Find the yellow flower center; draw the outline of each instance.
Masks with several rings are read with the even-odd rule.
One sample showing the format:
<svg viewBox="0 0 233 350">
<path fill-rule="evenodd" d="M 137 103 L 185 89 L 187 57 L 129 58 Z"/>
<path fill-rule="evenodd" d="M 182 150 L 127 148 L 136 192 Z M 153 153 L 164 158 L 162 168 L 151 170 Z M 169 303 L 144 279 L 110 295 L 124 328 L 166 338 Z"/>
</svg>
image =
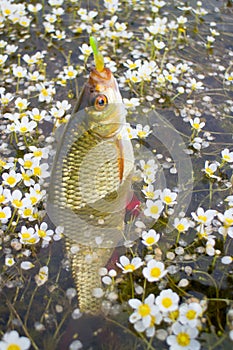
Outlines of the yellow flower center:
<svg viewBox="0 0 233 350">
<path fill-rule="evenodd" d="M 204 222 L 206 222 L 207 221 L 207 217 L 203 215 L 200 215 L 199 214 L 198 219 Z"/>
<path fill-rule="evenodd" d="M 231 159 L 229 155 L 224 155 L 223 158 L 224 160 L 229 161 Z"/>
<path fill-rule="evenodd" d="M 134 271 L 135 270 L 135 266 L 132 264 L 128 264 L 124 266 L 124 269 L 127 270 L 133 270 Z"/>
<path fill-rule="evenodd" d="M 5 15 L 10 15 L 11 14 L 11 10 L 9 9 L 5 9 L 4 12 Z"/>
<path fill-rule="evenodd" d="M 13 185 L 16 181 L 16 180 L 13 176 L 9 176 L 7 180 L 7 181 L 9 185 Z"/>
<path fill-rule="evenodd" d="M 33 169 L 34 175 L 39 176 L 41 175 L 41 168 L 40 167 L 36 167 Z"/>
<path fill-rule="evenodd" d="M 150 209 L 150 212 L 153 214 L 157 214 L 158 212 L 158 206 L 154 205 L 152 205 Z"/>
<path fill-rule="evenodd" d="M 27 242 L 32 244 L 36 242 L 36 238 L 32 238 L 28 240 L 29 241 Z"/>
<path fill-rule="evenodd" d="M 160 277 L 161 273 L 161 269 L 157 267 L 155 267 L 151 269 L 150 274 L 151 276 L 156 278 Z"/>
<path fill-rule="evenodd" d="M 146 137 L 146 132 L 144 131 L 139 131 L 138 134 L 139 137 L 142 138 Z"/>
<path fill-rule="evenodd" d="M 5 219 L 6 218 L 6 214 L 4 212 L 0 212 L 0 219 Z"/>
<path fill-rule="evenodd" d="M 189 345 L 190 343 L 190 336 L 186 333 L 179 333 L 176 338 L 177 338 L 177 342 L 180 346 L 184 346 L 185 347 Z"/>
<path fill-rule="evenodd" d="M 23 234 L 22 232 L 22 237 L 23 239 L 27 239 L 32 236 L 29 234 L 31 233 L 25 232 Z"/>
<path fill-rule="evenodd" d="M 32 196 L 31 198 L 30 196 L 30 199 L 33 206 L 37 201 L 37 198 Z"/>
<path fill-rule="evenodd" d="M 153 244 L 155 241 L 154 237 L 147 237 L 149 238 L 145 238 L 147 239 L 145 240 L 147 244 Z"/>
<path fill-rule="evenodd" d="M 48 92 L 46 88 L 44 88 L 41 90 L 41 94 L 44 96 L 48 96 Z"/>
<path fill-rule="evenodd" d="M 18 102 L 17 106 L 18 106 L 19 109 L 23 109 L 25 106 L 23 102 Z"/>
<path fill-rule="evenodd" d="M 24 216 L 31 216 L 32 214 L 32 210 L 30 208 L 26 208 L 23 212 Z"/>
<path fill-rule="evenodd" d="M 0 166 L 3 167 L 6 165 L 6 162 L 0 159 Z"/>
<path fill-rule="evenodd" d="M 16 199 L 12 201 L 12 204 L 17 207 L 20 208 L 18 207 L 22 207 L 22 201 L 17 199 Z"/>
<path fill-rule="evenodd" d="M 67 74 L 69 77 L 73 77 L 74 76 L 74 72 L 72 71 L 68 71 Z"/>
<path fill-rule="evenodd" d="M 198 123 L 193 123 L 193 128 L 195 129 L 199 129 L 200 128 L 200 124 Z"/>
<path fill-rule="evenodd" d="M 34 157 L 41 157 L 42 155 L 42 151 L 40 150 L 35 151 L 33 153 Z"/>
<path fill-rule="evenodd" d="M 29 129 L 25 126 L 21 126 L 23 127 L 20 127 L 20 131 L 23 133 L 27 132 L 28 130 Z"/>
<path fill-rule="evenodd" d="M 139 306 L 138 310 L 139 314 L 143 317 L 148 316 L 150 313 L 150 306 L 147 304 L 143 304 Z"/>
<path fill-rule="evenodd" d="M 176 227 L 176 229 L 180 232 L 184 231 L 185 230 L 185 226 L 181 223 L 179 223 Z"/>
<path fill-rule="evenodd" d="M 138 78 L 136 76 L 132 76 L 131 79 L 133 82 L 138 82 Z"/>
<path fill-rule="evenodd" d="M 33 118 L 34 120 L 39 121 L 43 118 L 42 117 L 39 113 L 38 115 L 34 115 Z"/>
<path fill-rule="evenodd" d="M 154 197 L 154 193 L 150 191 L 147 191 L 146 193 L 146 197 L 149 198 L 153 198 Z"/>
<path fill-rule="evenodd" d="M 24 162 L 24 168 L 31 168 L 31 167 L 33 163 L 31 160 L 28 160 Z"/>
<path fill-rule="evenodd" d="M 210 168 L 208 166 L 205 170 L 205 171 L 209 176 L 213 175 L 214 171 Z"/>
<path fill-rule="evenodd" d="M 1 203 L 5 200 L 5 196 L 4 195 L 0 195 L 0 203 Z"/>
<path fill-rule="evenodd" d="M 179 313 L 179 311 L 177 310 L 173 311 L 172 310 L 169 314 L 170 319 L 174 321 L 178 319 Z"/>
<path fill-rule="evenodd" d="M 8 350 L 21 350 L 21 347 L 19 345 L 15 344 L 12 344 L 8 345 L 9 346 L 5 349 Z"/>
<path fill-rule="evenodd" d="M 225 218 L 225 223 L 227 226 L 231 226 L 233 223 L 233 219 L 229 218 Z"/>
<path fill-rule="evenodd" d="M 44 238 L 42 237 L 46 237 L 46 231 L 42 230 L 38 230 L 38 233 L 39 237 Z"/>
<path fill-rule="evenodd" d="M 196 315 L 196 311 L 194 310 L 190 310 L 186 313 L 186 317 L 190 320 L 191 320 L 195 319 Z"/>
<path fill-rule="evenodd" d="M 28 174 L 24 173 L 22 173 L 22 177 L 24 181 L 29 181 L 30 180 L 30 176 Z"/>
<path fill-rule="evenodd" d="M 132 69 L 136 68 L 137 66 L 137 64 L 135 63 L 131 63 L 130 65 L 129 63 L 129 68 Z"/>
<path fill-rule="evenodd" d="M 165 308 L 169 308 L 172 304 L 172 299 L 168 297 L 165 297 L 164 299 L 163 297 L 162 304 Z"/>
<path fill-rule="evenodd" d="M 172 198 L 169 196 L 165 196 L 164 198 L 164 202 L 168 204 L 170 204 L 172 202 Z"/>
</svg>

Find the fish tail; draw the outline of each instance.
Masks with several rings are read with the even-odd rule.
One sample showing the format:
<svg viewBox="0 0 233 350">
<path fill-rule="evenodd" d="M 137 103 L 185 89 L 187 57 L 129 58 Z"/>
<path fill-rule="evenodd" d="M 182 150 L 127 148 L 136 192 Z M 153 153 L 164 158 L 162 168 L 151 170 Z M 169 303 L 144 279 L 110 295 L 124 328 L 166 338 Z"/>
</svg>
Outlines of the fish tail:
<svg viewBox="0 0 233 350">
<path fill-rule="evenodd" d="M 72 273 L 74 281 L 76 286 L 78 297 L 78 302 L 79 308 L 82 313 L 97 314 L 101 311 L 101 298 L 96 298 L 93 294 L 93 290 L 96 288 L 102 288 L 102 284 L 101 277 L 99 273 L 99 269 L 105 266 L 106 262 L 106 257 L 109 257 L 111 253 L 110 249 L 98 248 L 92 248 L 79 245 L 79 249 L 77 253 L 70 255 L 71 242 L 67 239 L 66 246 L 67 251 L 70 256 Z"/>
</svg>

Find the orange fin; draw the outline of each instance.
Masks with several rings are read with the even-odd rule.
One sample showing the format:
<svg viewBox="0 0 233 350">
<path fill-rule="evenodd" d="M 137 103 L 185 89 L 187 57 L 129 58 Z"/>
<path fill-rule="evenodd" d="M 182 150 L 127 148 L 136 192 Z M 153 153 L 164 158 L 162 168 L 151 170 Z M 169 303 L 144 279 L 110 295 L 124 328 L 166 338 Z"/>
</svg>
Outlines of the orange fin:
<svg viewBox="0 0 233 350">
<path fill-rule="evenodd" d="M 119 178 L 121 182 L 123 178 L 124 168 L 124 159 L 122 143 L 120 139 L 117 139 L 116 141 L 116 145 L 118 153 L 118 162 L 119 174 Z"/>
</svg>

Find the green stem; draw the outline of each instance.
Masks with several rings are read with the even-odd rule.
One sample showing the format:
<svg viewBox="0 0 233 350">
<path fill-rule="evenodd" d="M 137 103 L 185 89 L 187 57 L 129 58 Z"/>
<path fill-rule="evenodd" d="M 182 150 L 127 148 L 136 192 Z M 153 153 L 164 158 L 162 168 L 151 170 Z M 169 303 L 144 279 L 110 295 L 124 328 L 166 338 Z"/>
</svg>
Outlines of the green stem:
<svg viewBox="0 0 233 350">
<path fill-rule="evenodd" d="M 134 285 L 133 280 L 132 273 L 130 273 L 130 278 L 131 288 L 132 294 L 132 298 L 134 298 Z"/>
</svg>

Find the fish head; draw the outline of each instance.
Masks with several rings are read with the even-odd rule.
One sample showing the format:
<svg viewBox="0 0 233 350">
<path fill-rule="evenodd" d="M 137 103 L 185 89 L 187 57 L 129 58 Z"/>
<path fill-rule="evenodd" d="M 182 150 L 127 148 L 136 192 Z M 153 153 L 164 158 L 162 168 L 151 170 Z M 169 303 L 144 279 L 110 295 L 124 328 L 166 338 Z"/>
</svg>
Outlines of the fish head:
<svg viewBox="0 0 233 350">
<path fill-rule="evenodd" d="M 123 104 L 122 99 L 117 82 L 109 68 L 104 67 L 102 71 L 98 71 L 96 68 L 92 68 L 87 82 L 84 86 L 78 102 L 73 113 L 83 110 L 85 111 L 85 118 L 88 129 L 97 134 L 101 137 L 106 138 L 112 137 L 114 135 L 119 132 L 125 122 L 126 111 Z"/>
</svg>

